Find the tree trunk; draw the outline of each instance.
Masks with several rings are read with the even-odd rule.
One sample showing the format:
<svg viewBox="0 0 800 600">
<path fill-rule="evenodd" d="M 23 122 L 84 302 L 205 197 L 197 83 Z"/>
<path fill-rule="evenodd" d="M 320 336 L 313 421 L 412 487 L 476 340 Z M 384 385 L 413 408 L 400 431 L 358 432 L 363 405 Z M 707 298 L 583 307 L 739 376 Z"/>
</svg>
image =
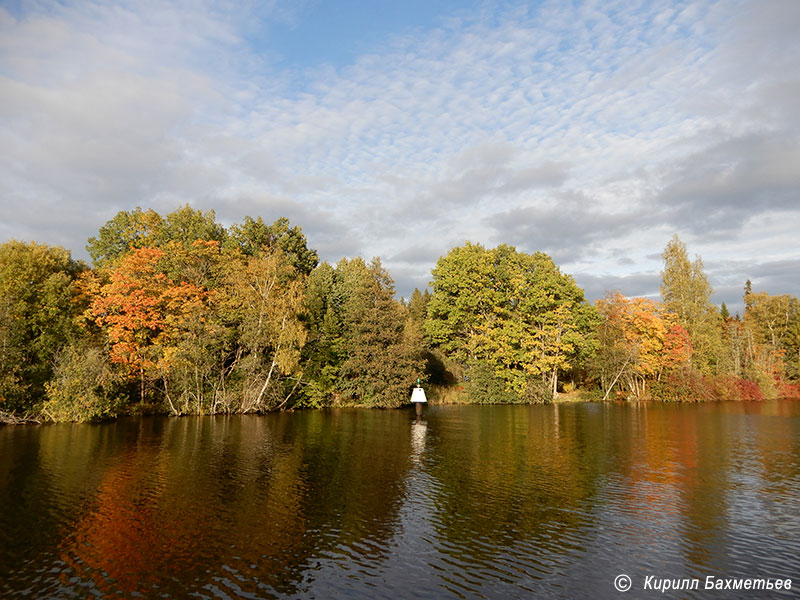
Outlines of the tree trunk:
<svg viewBox="0 0 800 600">
<path fill-rule="evenodd" d="M 606 401 L 611 391 L 616 383 L 622 374 L 630 359 L 631 358 L 627 358 L 611 384 L 606 391 L 603 398 L 603 401 Z"/>
</svg>

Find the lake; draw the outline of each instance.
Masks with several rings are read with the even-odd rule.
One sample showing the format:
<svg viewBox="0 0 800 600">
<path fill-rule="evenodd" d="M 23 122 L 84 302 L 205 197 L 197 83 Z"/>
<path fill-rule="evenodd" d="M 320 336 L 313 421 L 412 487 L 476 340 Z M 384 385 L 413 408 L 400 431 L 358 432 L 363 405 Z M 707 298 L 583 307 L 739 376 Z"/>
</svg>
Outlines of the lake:
<svg viewBox="0 0 800 600">
<path fill-rule="evenodd" d="M 700 589 L 664 594 L 664 598 L 799 597 L 800 583 L 800 405 L 797 400 L 758 403 L 676 404 L 566 404 L 539 406 L 429 406 L 419 421 L 411 410 L 321 410 L 258 416 L 129 418 L 106 424 L 0 427 L 0 597 L 55 598 L 122 597 L 157 598 L 621 598 L 614 581 L 622 573 L 632 578 L 631 597 L 662 597 L 660 591 L 645 589 L 647 578 L 701 579 Z M 758 593 L 702 590 L 706 577 L 792 579 L 793 589 Z"/>
</svg>

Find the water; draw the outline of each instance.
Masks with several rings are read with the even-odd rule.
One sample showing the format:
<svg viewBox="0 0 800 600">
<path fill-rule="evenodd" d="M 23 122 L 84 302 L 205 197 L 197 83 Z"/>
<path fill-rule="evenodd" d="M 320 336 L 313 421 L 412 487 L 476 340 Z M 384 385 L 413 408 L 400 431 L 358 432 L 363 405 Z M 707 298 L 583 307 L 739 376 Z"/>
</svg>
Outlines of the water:
<svg viewBox="0 0 800 600">
<path fill-rule="evenodd" d="M 798 597 L 800 587 L 800 401 L 687 405 L 580 404 L 551 406 L 427 407 L 423 421 L 416 421 L 412 411 L 336 410 L 260 416 L 126 419 L 107 424 L 0 428 L 0 598 L 130 598 L 619 598 L 613 579 L 623 572 L 633 579 L 633 597 L 661 596 L 660 592 L 641 590 L 646 576 L 670 578 L 740 577 L 793 578 L 792 591 L 755 594 L 759 597 Z M 665 597 L 736 597 L 729 592 L 707 592 L 681 591 Z"/>
</svg>

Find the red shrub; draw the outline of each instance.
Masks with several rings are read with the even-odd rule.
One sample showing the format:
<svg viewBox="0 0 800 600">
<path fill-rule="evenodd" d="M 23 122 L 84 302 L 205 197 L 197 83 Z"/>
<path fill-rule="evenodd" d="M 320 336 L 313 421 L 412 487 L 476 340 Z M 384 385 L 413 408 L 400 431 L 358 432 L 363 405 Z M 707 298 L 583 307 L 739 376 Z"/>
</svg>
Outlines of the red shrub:
<svg viewBox="0 0 800 600">
<path fill-rule="evenodd" d="M 653 388 L 654 398 L 665 401 L 695 402 L 736 400 L 741 401 L 764 401 L 764 395 L 756 382 L 744 379 L 731 375 L 705 376 L 693 369 L 687 368 L 674 371 L 667 376 L 664 381 Z M 800 386 L 794 386 L 794 391 L 800 398 Z"/>
<path fill-rule="evenodd" d="M 800 398 L 800 383 L 792 382 L 780 381 L 778 385 L 778 394 L 779 398 Z"/>
</svg>

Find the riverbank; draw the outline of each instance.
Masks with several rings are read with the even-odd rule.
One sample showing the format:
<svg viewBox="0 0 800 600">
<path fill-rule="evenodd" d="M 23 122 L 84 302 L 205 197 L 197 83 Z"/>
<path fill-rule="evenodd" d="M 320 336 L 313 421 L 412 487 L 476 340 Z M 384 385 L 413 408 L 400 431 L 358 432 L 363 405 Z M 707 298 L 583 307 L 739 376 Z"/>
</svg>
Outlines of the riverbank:
<svg viewBox="0 0 800 600">
<path fill-rule="evenodd" d="M 638 397 L 626 391 L 618 390 L 604 398 L 601 390 L 570 389 L 542 402 L 475 401 L 468 388 L 462 385 L 441 385 L 431 384 L 424 386 L 429 406 L 491 405 L 495 406 L 543 404 L 565 404 L 611 402 L 615 403 L 636 402 L 669 403 L 709 403 L 730 401 L 757 402 L 800 398 L 800 384 L 784 382 L 771 388 L 769 397 L 755 382 L 726 376 L 698 377 L 690 378 L 689 383 L 677 387 L 674 382 L 658 387 Z M 139 403 L 128 406 L 124 412 L 90 420 L 60 420 L 49 418 L 45 415 L 16 415 L 0 410 L 0 425 L 17 425 L 65 422 L 109 422 L 129 416 L 203 416 L 249 414 L 269 414 L 278 412 L 313 411 L 329 408 L 392 409 L 409 408 L 409 401 L 386 406 L 339 400 L 324 406 L 295 405 L 279 409 L 243 412 L 232 411 L 171 413 L 164 405 L 151 402 Z"/>
</svg>

